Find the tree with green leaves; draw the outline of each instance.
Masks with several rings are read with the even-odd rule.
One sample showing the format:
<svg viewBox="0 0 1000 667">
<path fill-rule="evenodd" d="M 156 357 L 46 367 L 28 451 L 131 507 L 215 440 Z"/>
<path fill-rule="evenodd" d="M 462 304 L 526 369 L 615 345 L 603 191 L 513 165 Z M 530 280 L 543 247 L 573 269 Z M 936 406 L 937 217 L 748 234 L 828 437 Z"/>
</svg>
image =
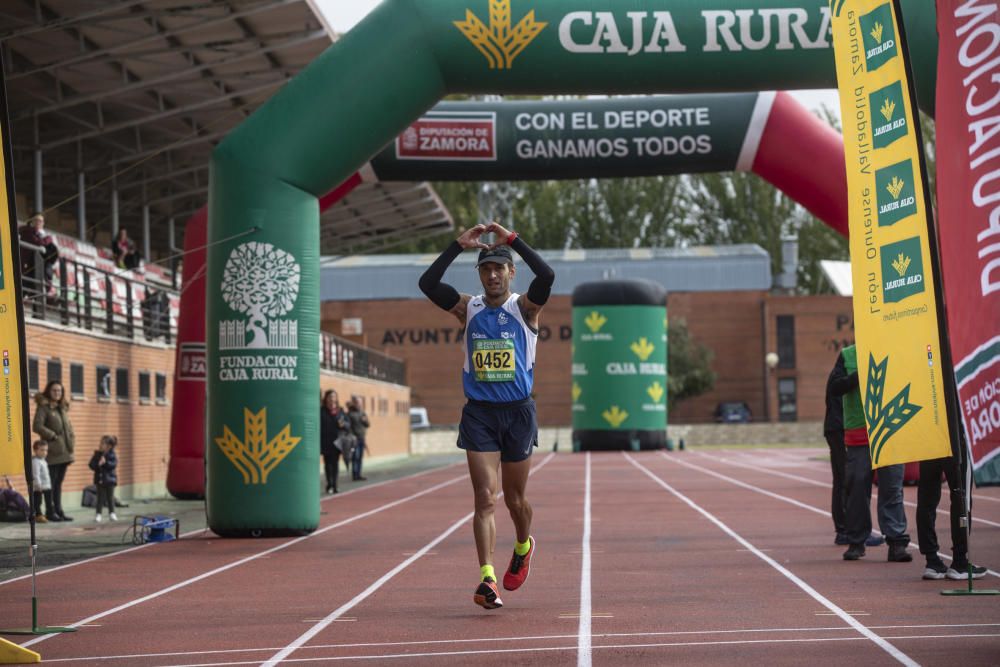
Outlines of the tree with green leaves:
<svg viewBox="0 0 1000 667">
<path fill-rule="evenodd" d="M 712 351 L 692 338 L 684 318 L 669 321 L 668 331 L 667 404 L 672 409 L 680 401 L 705 393 L 714 387 L 715 374 L 711 369 Z"/>
</svg>

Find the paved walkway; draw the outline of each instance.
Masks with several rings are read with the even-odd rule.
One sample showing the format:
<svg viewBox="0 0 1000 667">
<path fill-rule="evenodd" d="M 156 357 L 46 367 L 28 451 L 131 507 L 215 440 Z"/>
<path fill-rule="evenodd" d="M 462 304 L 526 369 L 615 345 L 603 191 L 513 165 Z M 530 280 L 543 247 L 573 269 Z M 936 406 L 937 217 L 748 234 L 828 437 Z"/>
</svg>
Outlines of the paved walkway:
<svg viewBox="0 0 1000 667">
<path fill-rule="evenodd" d="M 134 527 L 137 517 L 165 516 L 177 519 L 181 535 L 206 529 L 205 504 L 204 500 L 178 500 L 172 497 L 128 499 L 128 507 L 117 508 L 117 522 L 109 522 L 106 515 L 103 523 L 95 523 L 93 508 L 81 508 L 67 512 L 74 520 L 70 522 L 36 524 L 37 568 L 43 570 L 82 560 L 101 556 L 134 546 Z M 368 481 L 352 482 L 348 474 L 341 471 L 339 489 L 344 491 L 412 474 L 426 469 L 463 461 L 464 457 L 458 450 L 447 454 L 424 455 L 366 462 L 364 473 Z M 0 582 L 30 573 L 30 527 L 28 523 L 0 523 Z M 325 486 L 325 481 L 317 479 L 321 489 Z"/>
</svg>

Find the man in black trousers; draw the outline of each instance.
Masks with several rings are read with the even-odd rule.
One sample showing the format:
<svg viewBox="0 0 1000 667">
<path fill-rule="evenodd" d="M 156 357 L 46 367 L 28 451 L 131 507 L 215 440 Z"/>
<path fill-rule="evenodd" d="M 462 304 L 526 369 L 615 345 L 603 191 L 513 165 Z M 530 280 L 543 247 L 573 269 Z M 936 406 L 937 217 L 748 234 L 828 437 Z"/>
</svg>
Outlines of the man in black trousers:
<svg viewBox="0 0 1000 667">
<path fill-rule="evenodd" d="M 922 578 L 932 580 L 943 579 L 946 575 L 949 579 L 958 580 L 967 579 L 969 569 L 967 533 L 962 521 L 965 511 L 965 505 L 961 487 L 961 473 L 956 458 L 952 456 L 943 458 L 921 461 L 916 513 L 917 529 L 920 553 L 925 556 L 926 566 Z M 941 483 L 942 473 L 945 477 L 950 491 L 950 517 L 953 561 L 950 567 L 946 567 L 938 554 L 939 546 L 935 529 L 936 515 L 941 496 Z M 987 568 L 971 565 L 973 579 L 983 578 Z"/>
</svg>

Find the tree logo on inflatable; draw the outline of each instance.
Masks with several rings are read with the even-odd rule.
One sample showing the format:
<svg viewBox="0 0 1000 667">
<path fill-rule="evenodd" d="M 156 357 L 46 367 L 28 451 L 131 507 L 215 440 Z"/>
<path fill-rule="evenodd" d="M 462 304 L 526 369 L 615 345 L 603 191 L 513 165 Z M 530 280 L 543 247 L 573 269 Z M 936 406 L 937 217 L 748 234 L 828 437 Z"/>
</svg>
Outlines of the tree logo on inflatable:
<svg viewBox="0 0 1000 667">
<path fill-rule="evenodd" d="M 225 265 L 221 291 L 225 301 L 234 311 L 247 315 L 247 320 L 221 320 L 219 324 L 219 349 L 298 349 L 297 320 L 278 319 L 292 310 L 298 297 L 301 268 L 291 254 L 268 243 L 250 242 L 238 246 L 232 251 Z"/>
</svg>

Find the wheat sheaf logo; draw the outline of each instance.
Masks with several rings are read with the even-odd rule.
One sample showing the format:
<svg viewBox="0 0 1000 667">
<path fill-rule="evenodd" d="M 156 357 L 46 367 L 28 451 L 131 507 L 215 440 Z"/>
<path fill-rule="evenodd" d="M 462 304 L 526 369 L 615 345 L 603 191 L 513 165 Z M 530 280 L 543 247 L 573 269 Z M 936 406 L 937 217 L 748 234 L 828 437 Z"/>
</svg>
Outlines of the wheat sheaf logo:
<svg viewBox="0 0 1000 667">
<path fill-rule="evenodd" d="M 900 252 L 895 260 L 892 261 L 892 265 L 899 275 L 900 276 L 904 276 L 909 268 L 911 261 L 911 259 Z"/>
<path fill-rule="evenodd" d="M 215 437 L 215 442 L 225 455 L 243 476 L 244 484 L 266 484 L 268 476 L 295 447 L 302 439 L 291 435 L 290 424 L 286 424 L 282 430 L 267 442 L 267 408 L 262 408 L 257 414 L 244 407 L 244 437 L 241 441 L 228 427 L 224 425 L 223 437 Z"/>
<path fill-rule="evenodd" d="M 895 200 L 898 198 L 902 190 L 905 186 L 905 182 L 897 176 L 893 176 L 893 179 L 885 187 Z"/>
<path fill-rule="evenodd" d="M 606 317 L 596 311 L 593 311 L 583 320 L 592 333 L 597 333 L 607 321 Z"/>
<path fill-rule="evenodd" d="M 629 416 L 627 412 L 620 409 L 618 405 L 614 405 L 609 409 L 607 409 L 602 412 L 602 417 L 614 428 L 618 428 Z"/>
<path fill-rule="evenodd" d="M 453 23 L 487 60 L 490 69 L 510 69 L 514 60 L 535 38 L 546 27 L 547 23 L 535 21 L 534 9 L 528 13 L 511 29 L 511 19 L 510 0 L 489 0 L 489 28 L 470 9 L 466 9 L 465 21 L 453 21 Z"/>
<path fill-rule="evenodd" d="M 923 407 L 909 401 L 910 384 L 905 385 L 888 403 L 883 403 L 888 365 L 888 355 L 877 365 L 870 352 L 865 402 L 865 412 L 870 434 L 870 447 L 874 464 L 879 464 L 881 452 L 887 441 L 913 418 Z"/>
<path fill-rule="evenodd" d="M 870 32 L 870 35 L 874 38 L 877 43 L 882 44 L 883 26 L 880 22 L 875 22 L 874 26 Z"/>
<path fill-rule="evenodd" d="M 650 397 L 654 403 L 659 403 L 664 394 L 664 388 L 658 381 L 654 381 L 654 383 L 647 387 L 646 392 Z"/>
<path fill-rule="evenodd" d="M 574 382 L 572 386 L 571 395 L 572 393 L 572 399 L 574 403 L 577 402 L 582 394 L 582 389 L 578 383 Z"/>
<path fill-rule="evenodd" d="M 891 121 L 894 113 L 895 105 L 890 99 L 886 98 L 880 109 L 881 113 L 886 120 L 887 121 Z"/>
<path fill-rule="evenodd" d="M 630 350 L 642 361 L 646 361 L 655 349 L 654 345 L 648 341 L 646 337 L 641 337 L 638 341 L 634 342 L 630 345 Z"/>
</svg>

